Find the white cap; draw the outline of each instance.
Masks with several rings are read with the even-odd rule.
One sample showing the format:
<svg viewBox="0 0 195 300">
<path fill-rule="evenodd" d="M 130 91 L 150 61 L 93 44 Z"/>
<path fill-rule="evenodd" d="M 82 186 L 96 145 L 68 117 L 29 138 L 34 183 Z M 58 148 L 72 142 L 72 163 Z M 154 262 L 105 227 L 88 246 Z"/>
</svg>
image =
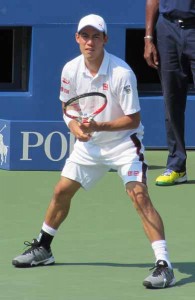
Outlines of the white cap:
<svg viewBox="0 0 195 300">
<path fill-rule="evenodd" d="M 104 32 L 107 34 L 107 27 L 105 22 L 103 18 L 100 16 L 92 14 L 91 14 L 82 18 L 79 23 L 78 26 L 77 32 L 80 32 L 83 28 L 87 26 L 91 26 L 95 28 L 99 31 Z"/>
</svg>

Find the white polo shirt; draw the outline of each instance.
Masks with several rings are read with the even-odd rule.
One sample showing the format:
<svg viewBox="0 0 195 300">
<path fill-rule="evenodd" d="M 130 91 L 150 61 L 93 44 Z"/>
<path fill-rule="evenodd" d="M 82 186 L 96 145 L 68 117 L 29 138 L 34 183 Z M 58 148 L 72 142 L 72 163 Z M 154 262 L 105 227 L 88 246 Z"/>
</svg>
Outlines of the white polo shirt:
<svg viewBox="0 0 195 300">
<path fill-rule="evenodd" d="M 137 89 L 137 81 L 135 75 L 130 67 L 121 59 L 111 54 L 104 50 L 104 57 L 99 70 L 94 78 L 86 67 L 84 61 L 84 56 L 81 55 L 70 61 L 65 65 L 62 71 L 61 80 L 60 100 L 64 102 L 68 101 L 71 98 L 81 94 L 94 91 L 104 93 L 107 97 L 108 102 L 106 107 L 103 112 L 96 116 L 95 120 L 100 122 L 103 121 L 110 121 L 125 115 L 133 114 L 140 111 L 140 107 Z M 128 130 L 109 132 L 95 132 L 89 142 L 102 146 L 106 143 L 109 144 L 125 142 L 132 133 L 137 133 L 141 139 L 143 132 L 143 125 L 140 123 L 139 127 L 132 130 Z"/>
</svg>

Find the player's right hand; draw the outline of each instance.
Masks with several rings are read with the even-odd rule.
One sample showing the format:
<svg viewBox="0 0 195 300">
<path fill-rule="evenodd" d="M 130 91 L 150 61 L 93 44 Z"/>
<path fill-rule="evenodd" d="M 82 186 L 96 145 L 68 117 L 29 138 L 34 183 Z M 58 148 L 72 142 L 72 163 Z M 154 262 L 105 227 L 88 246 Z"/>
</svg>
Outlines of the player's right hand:
<svg viewBox="0 0 195 300">
<path fill-rule="evenodd" d="M 87 142 L 91 139 L 91 135 L 88 133 L 84 133 L 81 128 L 80 129 L 81 124 L 75 120 L 72 120 L 71 122 L 70 120 L 69 127 L 70 130 L 76 138 L 77 139 L 82 142 Z"/>
</svg>

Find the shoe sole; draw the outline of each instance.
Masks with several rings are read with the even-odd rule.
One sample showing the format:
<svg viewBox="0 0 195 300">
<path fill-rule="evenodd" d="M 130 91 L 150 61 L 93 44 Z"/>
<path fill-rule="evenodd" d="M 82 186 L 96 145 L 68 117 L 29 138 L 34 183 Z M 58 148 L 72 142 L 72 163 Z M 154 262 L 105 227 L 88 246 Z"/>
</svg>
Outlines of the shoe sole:
<svg viewBox="0 0 195 300">
<path fill-rule="evenodd" d="M 187 182 L 187 176 L 186 175 L 181 178 L 176 179 L 174 182 L 170 183 L 163 182 L 157 181 L 155 184 L 159 186 L 170 186 L 183 183 Z"/>
<path fill-rule="evenodd" d="M 176 281 L 175 276 L 173 279 L 169 284 L 162 287 L 156 287 L 158 286 L 154 287 L 151 282 L 147 281 L 144 281 L 143 284 L 146 288 L 151 289 L 160 289 L 172 287 L 175 285 Z"/>
<path fill-rule="evenodd" d="M 29 264 L 30 263 L 22 263 L 16 260 L 14 260 L 12 261 L 12 265 L 18 268 L 27 268 L 39 266 L 46 266 L 55 264 L 55 261 L 53 256 L 48 259 L 44 260 L 40 262 L 33 261 Z"/>
</svg>

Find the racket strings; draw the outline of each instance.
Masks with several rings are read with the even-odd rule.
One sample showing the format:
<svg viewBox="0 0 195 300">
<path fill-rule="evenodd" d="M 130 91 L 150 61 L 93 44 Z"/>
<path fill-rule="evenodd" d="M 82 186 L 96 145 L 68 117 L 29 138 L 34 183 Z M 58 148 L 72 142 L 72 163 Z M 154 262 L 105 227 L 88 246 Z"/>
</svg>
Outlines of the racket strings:
<svg viewBox="0 0 195 300">
<path fill-rule="evenodd" d="M 107 103 L 107 101 L 106 97 L 103 93 L 102 96 L 97 93 L 99 95 L 93 95 L 96 93 L 94 93 L 88 96 L 86 93 L 85 96 L 81 95 L 81 97 L 76 97 L 73 101 L 69 101 L 70 105 L 67 105 L 68 103 L 65 105 L 65 113 L 68 117 L 79 120 L 80 121 L 88 119 L 92 119 L 104 109 Z"/>
</svg>

